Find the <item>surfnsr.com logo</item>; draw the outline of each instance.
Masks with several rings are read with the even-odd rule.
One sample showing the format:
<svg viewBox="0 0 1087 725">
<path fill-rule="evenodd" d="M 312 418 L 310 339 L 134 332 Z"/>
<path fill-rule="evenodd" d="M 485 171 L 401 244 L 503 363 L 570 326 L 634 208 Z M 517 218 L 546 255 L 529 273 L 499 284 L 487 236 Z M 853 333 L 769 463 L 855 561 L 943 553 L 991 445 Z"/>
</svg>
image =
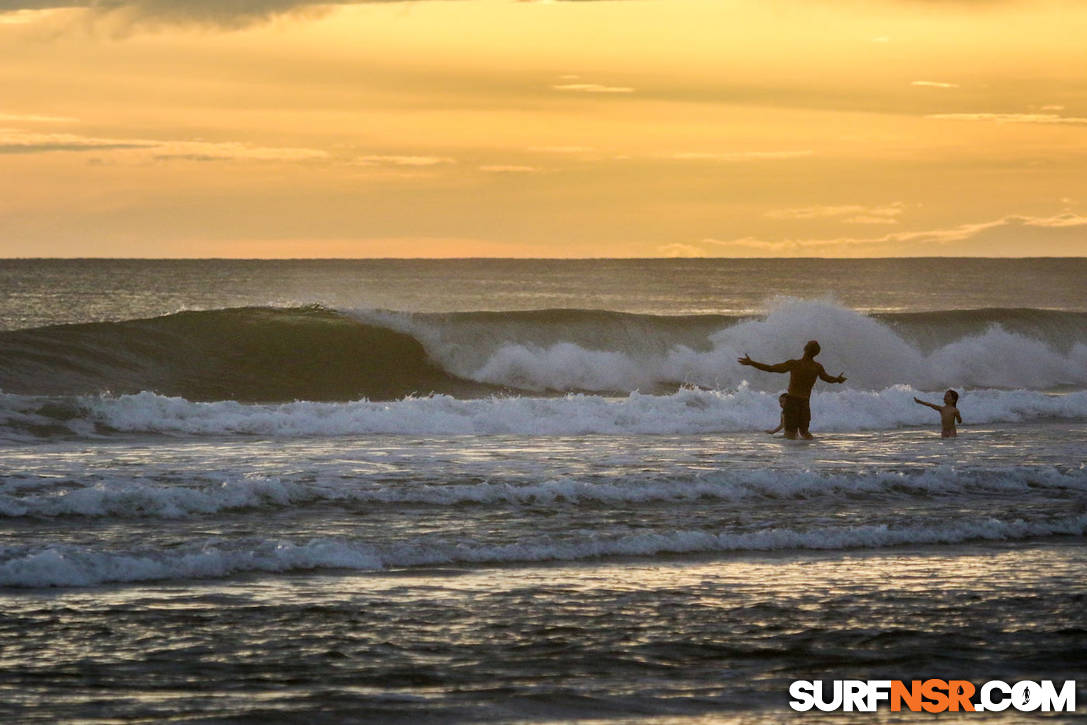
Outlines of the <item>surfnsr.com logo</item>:
<svg viewBox="0 0 1087 725">
<path fill-rule="evenodd" d="M 792 682 L 789 688 L 790 706 L 793 710 L 804 712 L 815 708 L 822 711 L 873 712 L 885 704 L 893 712 L 906 711 L 937 713 L 946 712 L 1000 712 L 1009 708 L 1024 712 L 1074 712 L 1076 707 L 1076 681 L 1064 681 L 1059 687 L 1051 680 L 1017 682 L 1013 684 L 997 680 L 989 681 L 978 687 L 966 680 L 926 679 L 907 682 L 899 680 L 835 680 L 831 682 L 800 680 Z"/>
</svg>

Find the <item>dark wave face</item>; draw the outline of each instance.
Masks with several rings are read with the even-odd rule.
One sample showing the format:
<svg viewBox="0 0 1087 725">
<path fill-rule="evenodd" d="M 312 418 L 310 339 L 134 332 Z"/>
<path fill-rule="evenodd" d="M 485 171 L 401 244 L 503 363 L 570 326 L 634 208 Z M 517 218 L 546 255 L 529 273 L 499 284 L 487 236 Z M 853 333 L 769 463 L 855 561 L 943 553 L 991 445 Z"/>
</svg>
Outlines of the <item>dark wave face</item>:
<svg viewBox="0 0 1087 725">
<path fill-rule="evenodd" d="M 422 345 L 411 336 L 382 327 L 364 324 L 319 307 L 288 309 L 252 308 L 180 313 L 151 319 L 55 326 L 26 330 L 0 332 L 0 387 L 7 393 L 57 395 L 109 392 L 119 394 L 151 390 L 192 400 L 233 400 L 246 401 L 391 399 L 438 390 L 468 396 L 491 392 L 495 387 L 458 379 L 428 360 Z"/>
<path fill-rule="evenodd" d="M 784 379 L 738 366 L 735 358 L 745 353 L 770 363 L 799 356 L 804 340 L 817 337 L 823 344 L 822 362 L 833 374 L 845 370 L 851 389 L 882 390 L 900 383 L 929 391 L 945 387 L 1044 390 L 1087 387 L 1087 313 L 1028 309 L 1005 309 L 866 315 L 828 302 L 785 300 L 763 317 L 646 315 L 598 310 L 544 310 L 509 312 L 413 313 L 374 311 L 338 312 L 319 307 L 283 308 L 252 307 L 176 314 L 150 319 L 66 325 L 0 332 L 0 391 L 26 395 L 122 394 L 149 391 L 194 401 L 233 400 L 249 402 L 391 400 L 414 394 L 442 393 L 467 399 L 501 393 L 672 393 L 684 386 L 731 390 L 745 384 L 768 392 L 782 387 Z"/>
</svg>

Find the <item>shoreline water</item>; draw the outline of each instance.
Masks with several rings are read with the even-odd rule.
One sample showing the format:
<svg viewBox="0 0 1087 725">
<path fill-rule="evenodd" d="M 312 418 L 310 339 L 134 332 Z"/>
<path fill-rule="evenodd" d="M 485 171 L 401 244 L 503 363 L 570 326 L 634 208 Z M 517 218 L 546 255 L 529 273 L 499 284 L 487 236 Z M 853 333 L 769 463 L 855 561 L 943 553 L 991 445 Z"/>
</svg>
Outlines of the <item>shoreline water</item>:
<svg viewBox="0 0 1087 725">
<path fill-rule="evenodd" d="M 789 679 L 1087 679 L 1084 571 L 1087 561 L 1087 292 L 1080 283 L 1087 260 L 684 261 L 561 263 L 458 261 L 459 282 L 442 262 L 275 263 L 0 262 L 0 278 L 12 292 L 0 309 L 0 637 L 0 717 L 17 721 L 294 722 L 712 722 L 807 721 L 786 706 Z M 850 381 L 814 391 L 813 443 L 769 438 L 784 378 L 737 367 L 737 354 L 772 360 L 794 357 L 811 336 L 823 342 L 822 363 Z M 913 402 L 947 386 L 963 392 L 960 438 L 941 440 L 937 416 Z"/>
<path fill-rule="evenodd" d="M 509 567 L 350 574 L 330 572 L 60 591 L 3 592 L 10 623 L 30 627 L 20 648 L 42 647 L 35 670 L 8 676 L 0 686 L 9 716 L 13 705 L 51 714 L 56 720 L 148 718 L 218 722 L 257 719 L 332 721 L 551 722 L 574 718 L 662 723 L 711 716 L 716 723 L 794 718 L 787 705 L 787 683 L 794 678 L 911 678 L 943 675 L 972 680 L 1087 677 L 1075 604 L 1087 596 L 1080 574 L 1087 563 L 1087 550 L 1073 541 L 1035 541 L 851 552 L 811 552 L 586 562 Z M 69 644 L 45 645 L 33 624 L 62 610 L 69 621 Z M 566 661 L 565 670 L 539 679 L 551 660 Z M 865 721 L 894 722 L 896 716 L 883 711 Z M 373 666 L 396 652 L 401 666 Z M 79 645 L 90 635 L 98 642 L 91 650 Z M 907 606 L 913 621 L 902 620 L 901 607 Z"/>
<path fill-rule="evenodd" d="M 244 576 L 251 572 L 320 568 L 388 569 L 397 567 L 589 559 L 600 556 L 740 550 L 877 548 L 913 543 L 960 543 L 988 539 L 1029 539 L 1048 534 L 1083 534 L 1087 527 L 1087 464 L 1081 459 L 1085 422 L 1055 421 L 969 428 L 956 440 L 941 439 L 935 428 L 827 434 L 812 442 L 785 441 L 754 433 L 676 435 L 303 436 L 299 437 L 201 436 L 129 437 L 12 445 L 0 450 L 0 466 L 7 469 L 0 506 L 8 531 L 0 531 L 0 580 L 9 585 L 92 585 L 103 581 Z"/>
</svg>

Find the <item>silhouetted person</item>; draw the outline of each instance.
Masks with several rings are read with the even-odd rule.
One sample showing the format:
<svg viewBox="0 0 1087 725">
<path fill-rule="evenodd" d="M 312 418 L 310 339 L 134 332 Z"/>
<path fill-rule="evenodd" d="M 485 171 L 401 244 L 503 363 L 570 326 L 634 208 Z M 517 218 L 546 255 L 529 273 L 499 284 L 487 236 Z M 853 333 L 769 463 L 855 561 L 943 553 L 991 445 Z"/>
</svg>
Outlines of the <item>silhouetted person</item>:
<svg viewBox="0 0 1087 725">
<path fill-rule="evenodd" d="M 782 430 L 785 426 L 785 413 L 786 403 L 789 396 L 786 392 L 779 396 L 779 405 L 782 410 L 780 417 L 779 424 L 773 429 L 765 430 L 768 434 L 773 435 Z"/>
<path fill-rule="evenodd" d="M 957 407 L 957 403 L 959 395 L 956 390 L 950 389 L 945 392 L 943 399 L 944 405 L 942 406 L 923 401 L 916 397 L 913 399 L 917 403 L 929 407 L 940 413 L 942 425 L 942 437 L 957 437 L 956 422 L 962 423 L 962 417 Z"/>
<path fill-rule="evenodd" d="M 749 365 L 766 372 L 789 373 L 790 377 L 783 413 L 786 438 L 795 439 L 799 430 L 800 436 L 807 439 L 813 438 L 808 429 L 810 424 L 810 408 L 809 401 L 812 389 L 817 378 L 829 383 L 843 383 L 846 379 L 843 373 L 836 377 L 829 376 L 821 364 L 814 360 L 821 350 L 819 342 L 812 340 L 805 344 L 803 357 L 772 365 L 756 362 L 746 354 L 737 361 L 742 365 Z"/>
</svg>

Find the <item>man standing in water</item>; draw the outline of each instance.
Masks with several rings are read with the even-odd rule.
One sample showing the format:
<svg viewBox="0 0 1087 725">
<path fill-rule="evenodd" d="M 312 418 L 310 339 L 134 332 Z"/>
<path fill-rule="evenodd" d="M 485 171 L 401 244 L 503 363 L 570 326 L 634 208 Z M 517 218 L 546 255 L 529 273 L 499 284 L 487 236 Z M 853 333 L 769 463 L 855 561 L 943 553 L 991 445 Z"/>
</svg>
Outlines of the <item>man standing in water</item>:
<svg viewBox="0 0 1087 725">
<path fill-rule="evenodd" d="M 777 373 L 790 373 L 790 379 L 783 412 L 786 439 L 796 439 L 798 431 L 801 437 L 809 440 L 813 437 L 808 430 L 810 422 L 810 410 L 809 401 L 812 389 L 817 378 L 829 383 L 843 383 L 847 380 L 843 373 L 836 377 L 829 376 L 821 364 L 814 360 L 821 350 L 819 342 L 812 340 L 805 344 L 803 357 L 772 365 L 753 361 L 747 353 L 737 361 L 742 365 L 752 366 L 763 371 Z"/>
</svg>

